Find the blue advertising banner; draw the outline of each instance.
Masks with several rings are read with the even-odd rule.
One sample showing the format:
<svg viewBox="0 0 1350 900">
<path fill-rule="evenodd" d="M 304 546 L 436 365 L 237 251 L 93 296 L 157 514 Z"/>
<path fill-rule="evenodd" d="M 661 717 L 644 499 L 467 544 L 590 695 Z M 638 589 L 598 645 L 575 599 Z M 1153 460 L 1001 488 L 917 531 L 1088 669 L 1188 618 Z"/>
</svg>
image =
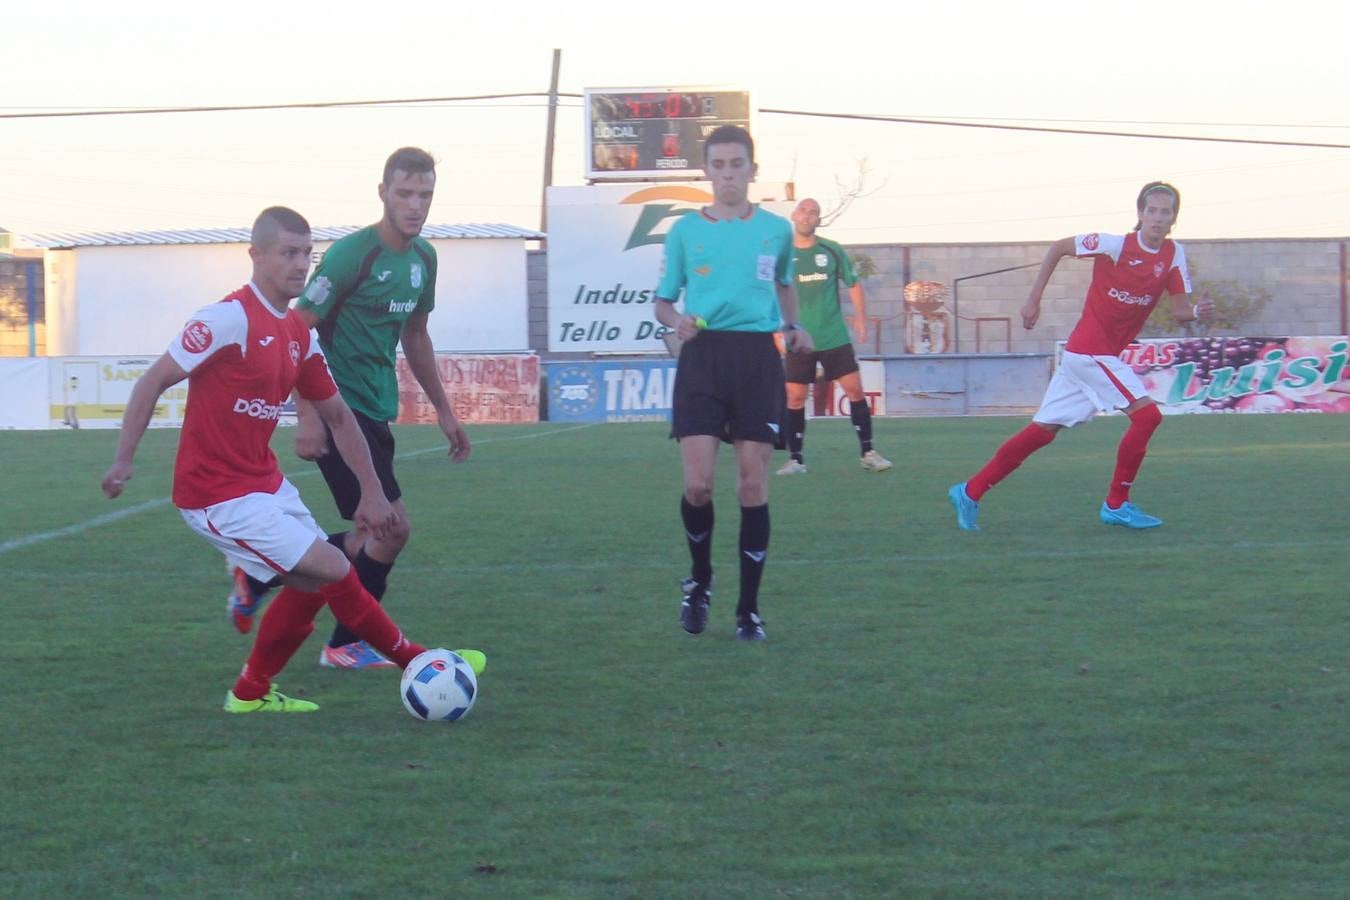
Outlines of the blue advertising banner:
<svg viewBox="0 0 1350 900">
<path fill-rule="evenodd" d="M 675 359 L 558 362 L 545 365 L 547 389 L 547 420 L 553 422 L 596 422 L 665 421 L 669 419 L 676 366 Z"/>
</svg>

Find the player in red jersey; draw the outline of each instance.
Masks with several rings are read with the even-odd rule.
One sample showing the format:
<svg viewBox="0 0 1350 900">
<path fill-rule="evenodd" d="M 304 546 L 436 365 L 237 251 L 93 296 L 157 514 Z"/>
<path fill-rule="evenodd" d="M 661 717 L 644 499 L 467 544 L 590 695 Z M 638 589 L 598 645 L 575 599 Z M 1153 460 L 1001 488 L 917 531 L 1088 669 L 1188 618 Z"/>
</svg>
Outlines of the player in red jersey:
<svg viewBox="0 0 1350 900">
<path fill-rule="evenodd" d="M 265 580 L 277 577 L 286 585 L 264 615 L 252 651 L 224 706 L 227 712 L 309 712 L 318 705 L 282 695 L 271 682 L 312 631 L 318 610 L 328 604 L 338 619 L 402 667 L 425 649 L 407 639 L 360 583 L 346 556 L 328 542 L 291 483 L 282 475 L 269 445 L 281 407 L 293 390 L 312 404 L 332 432 L 337 448 L 361 482 L 361 497 L 353 519 L 356 527 L 379 537 L 396 525 L 396 514 L 384 495 L 364 437 L 332 380 L 314 334 L 288 303 L 304 289 L 312 249 L 311 230 L 302 215 L 281 206 L 263 210 L 253 225 L 249 253 L 254 265 L 251 283 L 195 313 L 170 347 L 135 384 L 126 409 L 114 461 L 100 486 L 109 498 L 117 498 L 132 477 L 134 453 L 163 391 L 187 377 L 190 388 L 174 473 L 172 500 L 189 526 L 249 574 Z M 477 671 L 483 666 L 483 655 L 471 650 L 468 659 Z"/>
<path fill-rule="evenodd" d="M 1170 295 L 1178 321 L 1210 318 L 1214 307 L 1207 295 L 1192 305 L 1190 280 L 1182 246 L 1167 238 L 1179 212 L 1179 192 L 1166 182 L 1149 182 L 1137 197 L 1138 219 L 1134 230 L 1126 236 L 1098 233 L 1063 238 L 1051 245 L 1021 313 L 1025 329 L 1033 329 L 1040 315 L 1042 293 L 1062 257 L 1093 258 L 1094 269 L 1082 315 L 1070 335 L 1059 366 L 1030 425 L 1005 442 L 981 470 L 964 483 L 954 485 L 947 491 L 961 529 L 976 530 L 980 498 L 1037 450 L 1053 441 L 1059 430 L 1089 420 L 1097 413 L 1121 408 L 1131 421 L 1120 443 L 1113 478 L 1098 515 L 1103 523 L 1137 529 L 1157 527 L 1163 523 L 1129 502 L 1129 492 L 1146 453 L 1148 441 L 1163 417 L 1135 372 L 1118 355 L 1136 337 L 1164 292 Z"/>
</svg>

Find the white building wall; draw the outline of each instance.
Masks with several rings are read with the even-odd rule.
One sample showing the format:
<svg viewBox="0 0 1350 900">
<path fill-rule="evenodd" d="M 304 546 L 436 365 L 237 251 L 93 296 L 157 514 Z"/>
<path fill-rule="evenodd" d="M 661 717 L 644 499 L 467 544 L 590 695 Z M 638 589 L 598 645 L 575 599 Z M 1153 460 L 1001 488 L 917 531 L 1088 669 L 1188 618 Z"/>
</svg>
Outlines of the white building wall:
<svg viewBox="0 0 1350 900">
<path fill-rule="evenodd" d="M 159 355 L 195 310 L 223 297 L 248 281 L 252 270 L 245 243 L 90 247 L 47 251 L 45 258 L 48 338 L 48 355 Z M 524 241 L 513 239 L 440 239 L 431 241 L 438 254 L 437 302 L 428 324 L 435 348 L 442 351 L 528 350 L 528 301 Z M 331 243 L 316 244 L 316 259 Z"/>
</svg>

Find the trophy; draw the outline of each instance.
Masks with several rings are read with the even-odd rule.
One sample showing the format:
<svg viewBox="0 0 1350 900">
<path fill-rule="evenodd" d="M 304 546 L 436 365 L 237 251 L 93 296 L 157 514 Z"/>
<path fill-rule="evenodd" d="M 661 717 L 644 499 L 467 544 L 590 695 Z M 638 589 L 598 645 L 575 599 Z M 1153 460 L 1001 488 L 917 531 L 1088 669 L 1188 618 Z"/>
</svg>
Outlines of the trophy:
<svg viewBox="0 0 1350 900">
<path fill-rule="evenodd" d="M 907 283 L 904 289 L 905 325 L 905 352 L 912 354 L 924 354 L 943 353 L 950 349 L 949 330 L 951 315 L 945 305 L 948 295 L 948 290 L 944 283 L 928 281 L 915 281 Z"/>
</svg>

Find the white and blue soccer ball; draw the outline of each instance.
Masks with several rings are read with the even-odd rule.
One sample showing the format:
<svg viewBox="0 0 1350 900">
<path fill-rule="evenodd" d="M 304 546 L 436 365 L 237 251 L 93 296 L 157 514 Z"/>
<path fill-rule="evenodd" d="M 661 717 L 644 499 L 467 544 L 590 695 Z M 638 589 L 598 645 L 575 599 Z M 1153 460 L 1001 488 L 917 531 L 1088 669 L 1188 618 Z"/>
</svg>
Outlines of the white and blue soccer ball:
<svg viewBox="0 0 1350 900">
<path fill-rule="evenodd" d="M 468 662 L 452 651 L 445 649 L 430 649 L 414 658 L 403 671 L 400 688 L 403 704 L 409 713 L 419 719 L 429 721 L 457 721 L 469 712 L 473 706 L 477 695 L 477 682 L 475 674 Z"/>
</svg>

